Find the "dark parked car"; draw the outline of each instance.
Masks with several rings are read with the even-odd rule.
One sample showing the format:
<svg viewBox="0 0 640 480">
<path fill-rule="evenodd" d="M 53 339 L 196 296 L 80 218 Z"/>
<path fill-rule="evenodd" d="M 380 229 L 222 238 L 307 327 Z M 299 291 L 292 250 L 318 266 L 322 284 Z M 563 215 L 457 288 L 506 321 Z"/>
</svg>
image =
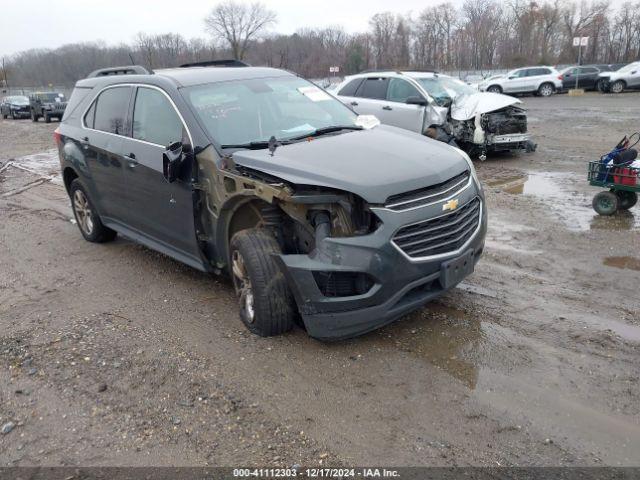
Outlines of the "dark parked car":
<svg viewBox="0 0 640 480">
<path fill-rule="evenodd" d="M 29 99 L 25 96 L 17 95 L 15 96 L 10 96 L 4 97 L 0 103 L 0 113 L 3 119 L 10 117 L 13 119 L 29 117 L 30 113 L 29 104 Z"/>
<path fill-rule="evenodd" d="M 61 125 L 55 133 L 64 181 L 81 234 L 90 242 L 107 242 L 122 234 L 204 272 L 229 272 L 239 298 L 241 319 L 250 331 L 263 336 L 284 333 L 300 316 L 310 336 L 323 339 L 346 338 L 381 327 L 452 288 L 472 272 L 483 250 L 487 215 L 483 193 L 469 157 L 462 151 L 424 136 L 361 117 L 315 85 L 291 73 L 271 68 L 227 67 L 239 63 L 231 61 L 150 72 L 136 66 L 99 70 L 77 83 Z"/>
<path fill-rule="evenodd" d="M 562 70 L 562 76 L 563 90 L 566 91 L 576 87 L 576 76 L 578 80 L 578 88 L 582 88 L 588 90 L 598 90 L 603 91 L 606 86 L 606 79 L 603 80 L 603 75 L 607 72 L 613 72 L 618 70 L 626 64 L 598 64 L 596 65 L 586 65 L 569 67 Z"/>
<path fill-rule="evenodd" d="M 52 118 L 62 119 L 67 103 L 66 99 L 63 93 L 53 92 L 37 92 L 30 95 L 30 112 L 32 121 L 37 122 L 39 118 L 44 118 L 46 123 L 50 123 Z"/>
<path fill-rule="evenodd" d="M 567 90 L 576 88 L 576 80 L 577 82 L 577 88 L 588 90 L 595 90 L 598 88 L 597 83 L 599 79 L 599 74 L 601 73 L 601 69 L 595 66 L 576 66 L 572 67 L 569 67 L 561 71 L 563 90 Z"/>
</svg>

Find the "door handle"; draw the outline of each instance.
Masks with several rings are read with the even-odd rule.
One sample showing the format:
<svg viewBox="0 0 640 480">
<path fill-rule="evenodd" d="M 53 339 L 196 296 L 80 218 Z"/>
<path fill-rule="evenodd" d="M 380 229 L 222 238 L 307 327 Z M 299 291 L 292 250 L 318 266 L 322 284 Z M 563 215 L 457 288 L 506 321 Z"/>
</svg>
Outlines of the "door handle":
<svg viewBox="0 0 640 480">
<path fill-rule="evenodd" d="M 385 106 L 381 108 L 384 110 L 389 111 L 393 110 L 391 109 L 393 108 L 389 106 Z"/>
<path fill-rule="evenodd" d="M 130 153 L 126 155 L 124 155 L 124 157 L 127 161 L 130 168 L 135 168 L 138 164 L 136 157 L 134 153 Z"/>
<path fill-rule="evenodd" d="M 353 101 L 349 104 L 353 106 L 358 106 L 358 103 L 354 101 Z"/>
</svg>

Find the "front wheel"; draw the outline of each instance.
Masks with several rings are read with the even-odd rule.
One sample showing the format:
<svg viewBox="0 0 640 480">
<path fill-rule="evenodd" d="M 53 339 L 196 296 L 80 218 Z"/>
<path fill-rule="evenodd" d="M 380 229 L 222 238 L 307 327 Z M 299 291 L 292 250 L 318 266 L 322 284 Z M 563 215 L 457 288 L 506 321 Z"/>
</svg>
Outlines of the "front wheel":
<svg viewBox="0 0 640 480">
<path fill-rule="evenodd" d="M 619 203 L 617 194 L 608 191 L 604 191 L 597 194 L 594 198 L 592 204 L 593 207 L 596 212 L 601 215 L 608 216 L 615 214 L 618 209 L 618 205 Z"/>
<path fill-rule="evenodd" d="M 551 96 L 554 92 L 555 89 L 554 89 L 553 85 L 549 84 L 550 83 L 545 83 L 540 86 L 537 93 L 541 96 L 543 97 L 547 97 Z"/>
<path fill-rule="evenodd" d="M 487 92 L 494 93 L 502 93 L 502 89 L 501 87 L 496 85 L 493 85 L 487 88 Z"/>
<path fill-rule="evenodd" d="M 623 92 L 625 88 L 625 83 L 622 81 L 616 81 L 611 85 L 610 90 L 613 94 L 618 94 Z"/>
<path fill-rule="evenodd" d="M 638 200 L 638 196 L 637 193 L 628 191 L 618 190 L 615 193 L 618 198 L 618 208 L 621 210 L 627 210 L 635 206 Z"/>
<path fill-rule="evenodd" d="M 296 312 L 295 303 L 284 276 L 274 258 L 281 253 L 280 247 L 274 236 L 264 229 L 249 229 L 238 232 L 234 235 L 230 243 L 230 257 L 229 266 L 235 290 L 239 298 L 240 304 L 240 317 L 247 329 L 253 333 L 264 337 L 282 334 L 292 329 Z"/>
<path fill-rule="evenodd" d="M 45 123 L 51 123 L 51 116 L 49 114 L 45 113 L 44 116 Z"/>
<path fill-rule="evenodd" d="M 117 234 L 115 231 L 103 225 L 97 212 L 93 205 L 85 188 L 79 180 L 75 178 L 72 182 L 69 189 L 71 199 L 72 207 L 77 224 L 85 240 L 95 243 L 102 243 L 114 240 Z"/>
<path fill-rule="evenodd" d="M 31 113 L 31 118 L 33 122 L 37 122 L 39 117 L 38 116 L 35 112 L 35 111 L 32 110 Z"/>
</svg>

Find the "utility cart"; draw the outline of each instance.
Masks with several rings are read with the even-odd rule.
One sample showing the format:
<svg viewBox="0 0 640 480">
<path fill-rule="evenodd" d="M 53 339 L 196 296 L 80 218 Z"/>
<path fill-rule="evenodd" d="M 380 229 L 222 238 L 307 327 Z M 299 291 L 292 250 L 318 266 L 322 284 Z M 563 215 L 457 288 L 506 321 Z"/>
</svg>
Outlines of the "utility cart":
<svg viewBox="0 0 640 480">
<path fill-rule="evenodd" d="M 610 152 L 598 161 L 588 162 L 588 180 L 591 185 L 607 189 L 607 191 L 602 191 L 594 196 L 592 204 L 595 211 L 601 215 L 612 215 L 619 210 L 627 210 L 636 205 L 640 188 L 640 169 L 636 160 L 638 153 L 633 147 L 639 142 L 640 134 L 636 133 L 628 138 L 626 137 Z M 631 143 L 633 138 L 635 142 Z"/>
</svg>

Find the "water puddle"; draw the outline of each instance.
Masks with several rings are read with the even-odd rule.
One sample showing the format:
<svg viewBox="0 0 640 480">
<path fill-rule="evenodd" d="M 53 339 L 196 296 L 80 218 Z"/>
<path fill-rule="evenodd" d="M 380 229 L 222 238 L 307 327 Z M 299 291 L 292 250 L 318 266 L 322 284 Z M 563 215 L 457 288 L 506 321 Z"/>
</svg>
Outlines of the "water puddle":
<svg viewBox="0 0 640 480">
<path fill-rule="evenodd" d="M 625 256 L 615 257 L 606 257 L 603 262 L 604 265 L 620 269 L 627 269 L 631 270 L 640 271 L 640 259 L 633 257 Z"/>
<path fill-rule="evenodd" d="M 425 360 L 461 381 L 469 388 L 474 389 L 478 381 L 480 352 L 484 347 L 487 337 L 487 329 L 478 319 L 460 310 L 437 303 L 429 303 L 422 309 L 406 317 L 401 321 L 380 331 L 380 335 L 389 336 L 394 340 L 398 349 Z"/>
<path fill-rule="evenodd" d="M 585 191 L 578 190 L 575 186 L 577 180 L 583 181 L 573 173 L 555 172 L 529 172 L 528 174 L 505 177 L 488 181 L 487 186 L 515 195 L 523 195 L 535 197 L 545 203 L 553 215 L 559 218 L 569 229 L 578 231 L 603 229 L 620 231 L 640 229 L 640 215 L 636 215 L 631 211 L 621 211 L 610 217 L 604 217 L 597 214 L 592 207 L 593 196 L 597 193 L 596 189 Z M 586 178 L 583 185 L 588 188 Z"/>
</svg>

